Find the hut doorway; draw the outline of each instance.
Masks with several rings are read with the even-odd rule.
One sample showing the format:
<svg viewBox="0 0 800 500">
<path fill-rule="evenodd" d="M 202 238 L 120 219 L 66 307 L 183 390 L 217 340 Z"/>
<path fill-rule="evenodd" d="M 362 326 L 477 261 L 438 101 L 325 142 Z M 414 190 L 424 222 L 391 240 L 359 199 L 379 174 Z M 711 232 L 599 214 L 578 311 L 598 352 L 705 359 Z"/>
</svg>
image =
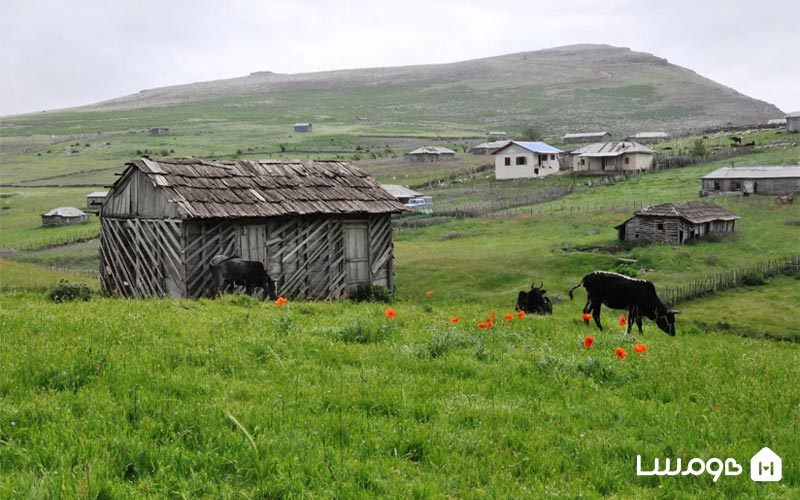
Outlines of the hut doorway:
<svg viewBox="0 0 800 500">
<path fill-rule="evenodd" d="M 369 256 L 368 233 L 367 223 L 362 221 L 349 223 L 344 226 L 344 249 L 346 280 L 348 292 L 358 283 L 370 283 Z"/>
</svg>

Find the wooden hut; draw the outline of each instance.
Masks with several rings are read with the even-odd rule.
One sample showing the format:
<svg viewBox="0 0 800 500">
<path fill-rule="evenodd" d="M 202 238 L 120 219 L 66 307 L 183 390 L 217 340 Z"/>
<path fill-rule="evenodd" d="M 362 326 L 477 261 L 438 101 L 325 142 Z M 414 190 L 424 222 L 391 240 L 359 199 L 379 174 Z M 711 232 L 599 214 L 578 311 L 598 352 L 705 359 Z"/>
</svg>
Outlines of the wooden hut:
<svg viewBox="0 0 800 500">
<path fill-rule="evenodd" d="M 636 212 L 634 216 L 617 226 L 619 240 L 653 243 L 681 244 L 691 240 L 701 239 L 713 233 L 722 234 L 734 232 L 734 223 L 738 216 L 712 203 L 695 202 L 679 204 L 669 203 L 648 207 Z"/>
<path fill-rule="evenodd" d="M 127 164 L 124 172 L 111 188 L 100 212 L 101 229 L 100 264 L 102 289 L 106 294 L 135 298 L 163 296 L 203 297 L 217 293 L 209 268 L 209 261 L 217 254 L 236 255 L 243 259 L 260 261 L 277 284 L 279 294 L 329 300 L 346 296 L 357 284 L 364 283 L 394 288 L 391 214 L 407 210 L 371 177 L 350 164 L 324 161 L 243 161 L 220 163 L 197 159 L 141 158 Z"/>
<path fill-rule="evenodd" d="M 795 193 L 800 193 L 800 165 L 786 165 L 784 166 L 756 166 L 734 167 L 722 167 L 702 177 L 701 182 L 701 194 L 770 195 L 785 195 Z"/>
<path fill-rule="evenodd" d="M 92 192 L 86 196 L 86 206 L 88 210 L 99 210 L 108 193 L 104 191 L 102 192 Z"/>
<path fill-rule="evenodd" d="M 54 227 L 85 223 L 89 221 L 89 215 L 79 209 L 72 207 L 58 207 L 47 212 L 41 215 L 42 227 Z"/>
</svg>

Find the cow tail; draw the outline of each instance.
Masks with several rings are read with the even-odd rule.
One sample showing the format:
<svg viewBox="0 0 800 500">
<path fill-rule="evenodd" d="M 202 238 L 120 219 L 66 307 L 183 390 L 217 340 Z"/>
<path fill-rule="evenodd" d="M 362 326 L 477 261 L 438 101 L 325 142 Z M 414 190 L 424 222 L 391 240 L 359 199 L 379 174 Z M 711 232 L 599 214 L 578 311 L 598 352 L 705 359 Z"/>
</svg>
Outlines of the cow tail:
<svg viewBox="0 0 800 500">
<path fill-rule="evenodd" d="M 575 289 L 580 287 L 583 286 L 583 281 L 581 281 L 581 282 L 571 288 L 570 289 L 568 293 L 570 300 L 573 300 L 573 292 Z"/>
</svg>

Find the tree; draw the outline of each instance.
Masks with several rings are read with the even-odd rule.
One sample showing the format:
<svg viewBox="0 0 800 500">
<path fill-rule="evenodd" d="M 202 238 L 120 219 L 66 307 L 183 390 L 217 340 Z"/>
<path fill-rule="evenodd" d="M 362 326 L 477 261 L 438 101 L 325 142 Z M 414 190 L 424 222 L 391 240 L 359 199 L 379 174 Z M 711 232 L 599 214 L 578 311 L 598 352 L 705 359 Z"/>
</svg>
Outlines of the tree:
<svg viewBox="0 0 800 500">
<path fill-rule="evenodd" d="M 526 141 L 541 141 L 543 138 L 543 131 L 537 126 L 531 125 L 524 128 L 521 133 L 521 138 Z"/>
<path fill-rule="evenodd" d="M 701 157 L 707 155 L 707 149 L 704 142 L 702 138 L 698 138 L 693 141 L 689 151 L 692 156 L 699 156 Z"/>
</svg>

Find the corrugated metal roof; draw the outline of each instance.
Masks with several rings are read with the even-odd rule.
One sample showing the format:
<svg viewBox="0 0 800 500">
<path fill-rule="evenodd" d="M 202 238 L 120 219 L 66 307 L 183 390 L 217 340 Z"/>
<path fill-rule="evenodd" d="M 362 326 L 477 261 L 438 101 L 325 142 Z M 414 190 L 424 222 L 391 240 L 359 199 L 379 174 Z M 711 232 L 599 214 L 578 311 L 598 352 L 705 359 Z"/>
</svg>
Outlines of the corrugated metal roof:
<svg viewBox="0 0 800 500">
<path fill-rule="evenodd" d="M 787 114 L 785 118 L 793 118 L 800 117 L 800 111 L 795 111 L 797 112 L 794 112 Z"/>
<path fill-rule="evenodd" d="M 702 179 L 758 179 L 781 178 L 795 178 L 800 177 L 800 165 L 796 166 L 758 166 L 736 167 L 722 167 L 702 177 Z"/>
<path fill-rule="evenodd" d="M 669 203 L 648 207 L 634 213 L 638 216 L 665 217 L 679 217 L 693 223 L 703 223 L 718 220 L 735 220 L 740 218 L 740 217 L 713 203 L 701 202 L 687 202 L 689 203 L 677 204 Z"/>
<path fill-rule="evenodd" d="M 72 207 L 58 207 L 47 212 L 42 216 L 53 216 L 72 217 L 76 217 L 87 216 L 82 210 Z"/>
<path fill-rule="evenodd" d="M 382 184 L 381 187 L 389 193 L 396 198 L 411 198 L 421 196 L 424 194 L 400 185 Z"/>
<path fill-rule="evenodd" d="M 635 153 L 654 154 L 654 151 L 634 141 L 617 141 L 615 142 L 593 143 L 573 151 L 570 154 L 587 157 L 603 157 L 618 156 L 624 154 Z"/>
<path fill-rule="evenodd" d="M 567 134 L 562 137 L 564 139 L 589 138 L 595 138 L 602 137 L 606 135 L 610 135 L 610 133 L 606 131 L 601 131 L 599 132 L 577 133 L 571 133 Z"/>
<path fill-rule="evenodd" d="M 264 217 L 285 215 L 398 213 L 407 210 L 373 178 L 351 164 L 333 161 L 265 160 L 258 162 L 242 160 L 230 163 L 221 163 L 192 158 L 140 158 L 127 164 L 129 169 L 137 169 L 145 174 L 155 188 L 162 189 L 171 203 L 176 203 L 185 218 L 209 218 Z M 124 175 L 112 188 L 112 192 L 128 176 Z"/>
<path fill-rule="evenodd" d="M 451 150 L 447 148 L 435 146 L 423 146 L 412 151 L 406 154 L 412 155 L 417 154 L 455 154 L 455 151 Z"/>
<path fill-rule="evenodd" d="M 504 150 L 512 145 L 517 145 L 525 149 L 535 153 L 554 154 L 558 154 L 563 153 L 563 151 L 543 142 L 512 141 L 509 141 L 506 145 L 491 154 L 497 154 Z"/>
<path fill-rule="evenodd" d="M 669 134 L 665 132 L 640 132 L 635 134 L 632 138 L 645 139 L 669 138 Z"/>
<path fill-rule="evenodd" d="M 87 197 L 103 197 L 107 196 L 108 192 L 106 191 L 102 191 L 104 192 L 93 192 L 88 194 Z"/>
</svg>

